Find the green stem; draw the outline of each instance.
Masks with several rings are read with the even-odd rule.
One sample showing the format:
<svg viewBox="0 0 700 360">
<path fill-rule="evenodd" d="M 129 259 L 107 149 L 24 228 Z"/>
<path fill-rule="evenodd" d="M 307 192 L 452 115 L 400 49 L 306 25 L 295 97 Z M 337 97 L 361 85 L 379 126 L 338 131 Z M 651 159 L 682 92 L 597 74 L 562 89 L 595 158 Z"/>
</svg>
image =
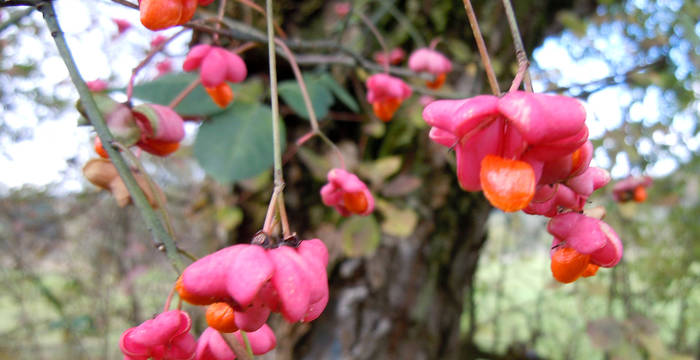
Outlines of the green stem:
<svg viewBox="0 0 700 360">
<path fill-rule="evenodd" d="M 504 6 L 510 29 L 514 41 L 514 45 L 516 49 L 516 54 L 519 64 L 526 67 L 529 63 L 517 22 L 512 5 L 510 0 L 502 0 Z M 525 69 L 524 78 L 524 84 L 526 91 L 533 92 L 532 83 L 529 71 Z"/>
<path fill-rule="evenodd" d="M 263 230 L 268 236 L 271 229 L 272 220 L 276 212 L 275 209 L 286 213 L 286 211 L 280 209 L 285 206 L 284 201 L 277 201 L 278 197 L 283 199 L 284 180 L 282 166 L 281 141 L 279 123 L 279 103 L 277 81 L 276 61 L 274 28 L 272 0 L 266 0 L 266 10 L 267 36 L 269 65 L 270 85 L 270 92 L 272 112 L 273 143 L 274 163 L 273 178 L 274 176 L 274 188 L 272 198 L 268 210 Z M 282 219 L 284 229 L 290 229 L 286 218 Z"/>
<path fill-rule="evenodd" d="M 277 84 L 276 62 L 274 34 L 272 0 L 266 0 L 267 39 L 268 45 L 268 50 L 271 99 L 274 157 L 274 182 L 276 187 L 284 186 L 284 181 L 282 169 L 279 121 L 279 102 Z"/>
<path fill-rule="evenodd" d="M 54 39 L 59 53 L 66 65 L 73 83 L 76 87 L 88 118 L 93 125 L 100 139 L 103 144 L 111 144 L 114 140 L 88 88 L 79 72 L 58 22 L 52 1 L 47 0 L 38 5 L 38 9 L 42 12 L 48 28 Z M 160 220 L 137 183 L 128 165 L 120 153 L 112 146 L 104 146 L 104 147 L 128 190 L 148 229 L 157 244 L 163 244 L 166 250 L 166 254 L 175 270 L 179 272 L 182 267 L 174 241 L 168 234 Z"/>
<path fill-rule="evenodd" d="M 245 348 L 238 340 L 233 333 L 223 333 L 219 332 L 221 336 L 236 356 L 237 359 L 245 360 L 249 360 L 253 359 L 252 352 L 251 350 L 251 355 L 247 352 Z"/>
<path fill-rule="evenodd" d="M 242 331 L 240 332 L 245 344 L 246 350 L 251 359 L 254 358 L 254 354 L 253 354 L 251 345 L 248 337 L 246 332 L 244 331 Z"/>
<path fill-rule="evenodd" d="M 138 158 L 131 152 L 129 148 L 118 142 L 114 141 L 112 144 L 121 150 L 131 162 L 135 165 L 146 181 L 153 195 L 161 215 L 165 223 L 166 229 L 173 240 L 175 239 L 175 236 L 169 214 L 168 214 L 164 203 L 159 195 L 160 193 L 157 186 L 147 172 Z"/>
</svg>

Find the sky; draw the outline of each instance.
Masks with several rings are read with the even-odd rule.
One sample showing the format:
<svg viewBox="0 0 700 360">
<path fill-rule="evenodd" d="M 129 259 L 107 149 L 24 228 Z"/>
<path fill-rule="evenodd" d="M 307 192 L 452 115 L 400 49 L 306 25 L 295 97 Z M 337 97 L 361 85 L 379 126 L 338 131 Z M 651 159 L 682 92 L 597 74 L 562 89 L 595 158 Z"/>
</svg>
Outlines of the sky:
<svg viewBox="0 0 700 360">
<path fill-rule="evenodd" d="M 90 143 L 93 134 L 90 127 L 76 127 L 78 115 L 72 106 L 57 114 L 42 114 L 49 111 L 37 107 L 33 100 L 17 96 L 13 99 L 14 109 L 0 108 L 4 123 L 15 129 L 33 127 L 33 135 L 28 139 L 17 142 L 0 138 L 0 191 L 9 188 L 19 188 L 28 184 L 39 186 L 57 184 L 58 191 L 80 191 L 85 183 L 77 166 L 71 166 L 69 162 L 84 163 L 94 155 Z M 133 68 L 145 54 L 155 34 L 140 25 L 138 11 L 107 2 L 97 1 L 90 3 L 71 0 L 61 0 L 55 2 L 58 18 L 81 74 L 85 80 L 109 79 L 112 86 L 125 86 Z M 21 63 L 39 59 L 39 78 L 22 81 L 12 80 L 20 88 L 29 90 L 38 85 L 45 94 L 53 94 L 72 103 L 79 97 L 68 77 L 68 72 L 47 31 L 43 29 L 40 37 L 20 32 L 19 45 L 5 52 L 10 55 L 6 61 Z M 186 52 L 187 34 L 168 45 L 168 51 L 180 55 Z M 125 19 L 135 25 L 121 36 L 117 36 L 117 28 L 111 18 Z M 155 76 L 154 61 L 140 78 Z M 34 12 L 33 19 L 37 24 L 43 24 L 40 12 Z M 41 115 L 56 115 L 55 118 L 40 120 Z M 14 27 L 1 35 L 5 36 L 11 31 L 17 33 Z M 159 33 L 168 34 L 178 30 L 170 30 Z"/>
<path fill-rule="evenodd" d="M 77 113 L 70 107 L 49 120 L 40 121 L 38 117 L 52 115 L 47 109 L 38 108 L 34 102 L 27 98 L 15 97 L 12 109 L 0 108 L 4 123 L 14 129 L 33 127 L 33 136 L 18 143 L 6 138 L 0 139 L 0 192 L 30 184 L 37 186 L 57 184 L 58 191 L 80 191 L 85 184 L 78 166 L 70 166 L 71 162 L 81 164 L 93 156 L 90 141 L 92 134 L 90 128 L 76 126 Z M 84 80 L 109 79 L 112 86 L 126 86 L 131 70 L 145 54 L 155 34 L 140 25 L 137 11 L 105 1 L 84 2 L 61 0 L 55 2 L 59 19 Z M 42 91 L 73 102 L 78 96 L 68 78 L 68 73 L 47 32 L 43 29 L 40 37 L 20 33 L 19 44 L 5 53 L 11 54 L 4 61 L 24 62 L 39 58 L 40 78 L 13 82 L 14 86 L 27 90 L 37 86 Z M 559 39 L 549 39 L 533 54 L 536 65 L 546 73 L 554 71 L 559 75 L 558 81 L 561 86 L 590 82 L 611 75 L 609 66 L 600 59 L 588 58 L 578 62 L 571 57 Z M 592 138 L 601 138 L 606 130 L 618 127 L 623 117 L 618 103 L 632 100 L 622 87 L 610 87 L 591 95 L 585 104 L 588 114 L 587 124 Z M 630 171 L 630 166 L 624 154 L 616 159 L 614 168 L 610 169 L 612 161 L 598 151 L 593 163 L 611 170 L 613 178 L 625 177 Z M 653 92 L 641 104 L 632 108 L 632 118 L 647 119 L 658 118 L 658 95 Z M 187 49 L 186 45 L 189 35 L 185 34 L 166 48 L 171 55 L 176 55 L 174 67 L 177 69 Z M 653 176 L 662 176 L 671 172 L 677 165 L 674 159 L 663 159 L 649 170 Z M 113 18 L 125 19 L 135 25 L 129 30 L 118 37 Z M 680 117 L 673 122 L 681 131 L 689 128 L 691 119 Z M 673 144 L 678 140 L 655 134 L 652 141 Z M 154 63 L 136 80 L 155 76 Z M 614 36 L 600 41 L 608 41 L 610 47 L 615 47 L 617 41 Z M 33 15 L 38 24 L 42 24 L 40 14 L 36 11 Z M 700 141 L 696 137 L 691 143 L 697 151 Z M 543 85 L 535 82 L 535 91 L 543 91 Z M 17 30 L 9 28 L 3 36 Z M 0 85 L 7 91 L 8 83 Z"/>
</svg>

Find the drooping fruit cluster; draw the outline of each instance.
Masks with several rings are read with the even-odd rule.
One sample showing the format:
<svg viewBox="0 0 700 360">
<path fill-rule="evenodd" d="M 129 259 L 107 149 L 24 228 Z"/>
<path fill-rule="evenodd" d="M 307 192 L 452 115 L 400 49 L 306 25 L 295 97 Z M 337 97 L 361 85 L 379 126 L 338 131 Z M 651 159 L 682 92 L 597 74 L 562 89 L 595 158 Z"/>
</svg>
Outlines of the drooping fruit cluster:
<svg viewBox="0 0 700 360">
<path fill-rule="evenodd" d="M 552 248 L 552 259 L 551 268 L 553 276 L 559 281 L 565 283 L 573 282 L 580 276 L 593 276 L 599 267 L 613 268 L 621 259 L 623 251 L 623 246 L 616 232 L 607 224 L 600 220 L 575 212 L 568 212 L 554 216 L 550 221 L 547 227 L 548 232 L 554 236 Z"/>
<path fill-rule="evenodd" d="M 167 156 L 178 149 L 180 141 L 184 138 L 185 133 L 183 119 L 170 108 L 155 104 L 142 104 L 132 108 L 125 104 L 120 103 L 101 93 L 94 93 L 93 97 L 115 141 L 124 146 L 136 146 L 145 151 L 158 156 Z M 92 159 L 83 166 L 83 174 L 93 184 L 112 193 L 121 208 L 131 203 L 131 197 L 126 187 L 99 138 L 94 139 L 94 150 L 102 158 Z M 138 184 L 143 191 L 152 207 L 157 208 L 159 202 L 164 204 L 165 198 L 161 190 L 154 183 L 152 187 L 142 174 L 136 171 L 131 171 Z M 80 113 L 86 117 L 82 104 L 78 102 L 77 107 Z"/>
<path fill-rule="evenodd" d="M 390 121 L 404 100 L 411 96 L 412 90 L 403 80 L 386 74 L 376 74 L 369 77 L 366 84 L 368 89 L 367 100 L 372 105 L 375 115 L 384 122 Z"/>
<path fill-rule="evenodd" d="M 266 353 L 276 346 L 276 337 L 266 322 L 271 312 L 280 312 L 288 322 L 309 322 L 319 317 L 328 303 L 328 286 L 326 268 L 328 261 L 328 250 L 320 239 L 301 240 L 296 247 L 285 244 L 270 249 L 256 244 L 240 244 L 227 247 L 198 260 L 188 266 L 177 281 L 175 289 L 182 300 L 197 305 L 207 305 L 206 320 L 209 326 L 202 334 L 197 343 L 189 333 L 190 319 L 186 313 L 178 310 L 168 311 L 134 328 L 129 329 L 122 334 L 120 345 L 126 359 L 178 360 L 183 359 L 212 360 L 226 360 L 235 359 L 235 355 L 220 333 L 231 333 L 244 346 L 242 331 L 246 332 L 253 354 L 258 355 Z"/>
<path fill-rule="evenodd" d="M 652 178 L 648 176 L 637 177 L 631 176 L 616 183 L 613 188 L 613 196 L 616 201 L 622 203 L 630 201 L 634 201 L 640 203 L 645 201 L 647 197 L 647 188 L 651 186 L 652 182 Z"/>
<path fill-rule="evenodd" d="M 117 142 L 127 147 L 136 146 L 149 153 L 159 156 L 167 156 L 179 149 L 179 144 L 185 135 L 184 124 L 183 120 L 175 111 L 168 107 L 156 104 L 142 104 L 131 108 L 125 104 L 116 101 L 104 94 L 94 92 L 93 97 L 111 133 Z M 95 151 L 103 157 L 107 157 L 102 144 L 96 139 L 95 146 Z M 80 113 L 87 118 L 82 105 L 79 101 L 77 107 Z"/>
<path fill-rule="evenodd" d="M 220 47 L 203 44 L 192 47 L 183 64 L 183 70 L 189 72 L 200 69 L 200 75 L 201 81 L 207 92 L 215 103 L 224 109 L 233 99 L 234 95 L 230 87 L 225 81 L 236 83 L 246 80 L 247 72 L 247 68 L 244 62 L 238 55 Z"/>
<path fill-rule="evenodd" d="M 522 210 L 529 214 L 541 215 L 552 218 L 547 229 L 554 237 L 552 256 L 552 272 L 556 280 L 566 283 L 572 282 L 581 276 L 593 276 L 599 267 L 614 267 L 622 257 L 622 244 L 612 228 L 600 220 L 581 214 L 589 196 L 610 181 L 609 174 L 604 169 L 589 167 L 593 151 L 585 121 L 586 115 L 583 106 L 575 99 L 563 96 L 514 91 L 500 97 L 484 95 L 462 100 L 441 100 L 430 103 L 424 110 L 423 117 L 431 127 L 430 138 L 441 145 L 455 149 L 458 179 L 462 188 L 468 191 L 482 191 L 492 205 L 506 212 Z"/>
<path fill-rule="evenodd" d="M 352 214 L 363 215 L 369 215 L 374 209 L 374 199 L 365 183 L 360 180 L 357 176 L 342 169 L 333 169 L 327 174 L 328 183 L 322 187 L 321 192 L 322 201 L 327 206 L 332 206 L 343 216 L 348 216 Z"/>
<path fill-rule="evenodd" d="M 405 51 L 400 48 L 395 48 L 389 51 L 388 58 L 386 52 L 381 51 L 374 53 L 373 57 L 374 61 L 381 65 L 397 65 L 401 63 L 404 59 L 406 55 Z"/>
<path fill-rule="evenodd" d="M 409 58 L 408 63 L 409 68 L 414 71 L 419 73 L 423 72 L 431 74 L 435 77 L 432 81 L 426 81 L 426 87 L 433 89 L 440 89 L 446 80 L 446 76 L 452 69 L 452 64 L 450 60 L 440 52 L 429 48 L 422 48 L 413 52 Z"/>
<path fill-rule="evenodd" d="M 119 345 L 125 360 L 143 360 L 147 359 L 162 360 L 188 360 L 193 358 L 197 345 L 195 338 L 190 334 L 191 322 L 189 315 L 181 310 L 171 310 L 160 314 L 154 318 L 123 332 L 121 336 Z"/>
<path fill-rule="evenodd" d="M 209 305 L 207 312 L 207 321 L 209 326 L 223 332 L 232 332 L 237 330 L 250 331 L 258 330 L 266 321 L 271 312 L 279 312 L 290 322 L 309 322 L 319 317 L 328 302 L 328 288 L 326 270 L 328 259 L 328 250 L 320 239 L 302 240 L 297 247 L 283 245 L 270 249 L 254 244 L 239 244 L 222 249 L 195 262 L 185 269 L 177 287 L 178 293 L 183 300 L 196 305 Z"/>
</svg>

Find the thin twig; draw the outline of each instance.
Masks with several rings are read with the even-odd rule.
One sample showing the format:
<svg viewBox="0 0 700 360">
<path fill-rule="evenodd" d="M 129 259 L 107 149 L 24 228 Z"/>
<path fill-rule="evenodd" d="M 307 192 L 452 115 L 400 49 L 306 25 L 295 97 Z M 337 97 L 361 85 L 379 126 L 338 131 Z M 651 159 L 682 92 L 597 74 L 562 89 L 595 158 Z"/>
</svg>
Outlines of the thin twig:
<svg viewBox="0 0 700 360">
<path fill-rule="evenodd" d="M 272 14 L 273 15 L 272 0 L 266 0 L 266 14 L 267 32 L 268 54 L 269 64 L 272 117 L 273 139 L 274 167 L 273 173 L 274 181 L 274 187 L 262 231 L 267 235 L 271 234 L 274 219 L 276 213 L 275 208 L 281 213 L 287 214 L 284 202 L 277 199 L 283 199 L 282 194 L 285 186 L 282 168 L 281 142 L 279 124 L 279 102 L 277 86 L 277 79 L 275 49 L 275 41 Z M 282 220 L 285 231 L 289 229 L 288 223 L 286 217 Z"/>
<path fill-rule="evenodd" d="M 183 29 L 173 35 L 165 41 L 157 46 L 150 50 L 147 56 L 133 69 L 127 88 L 127 101 L 130 101 L 132 97 L 135 78 L 138 73 L 152 60 L 154 56 L 158 53 L 170 42 L 177 37 L 189 29 Z"/>
<path fill-rule="evenodd" d="M 215 27 L 217 31 L 221 29 L 222 20 L 224 16 L 226 8 L 226 5 L 227 1 L 225 0 L 220 0 L 217 17 L 217 22 Z M 213 42 L 217 44 L 219 43 L 219 34 L 218 32 L 213 34 Z"/>
<path fill-rule="evenodd" d="M 263 234 L 270 235 L 273 227 L 273 220 L 275 216 L 275 212 L 277 205 L 277 199 L 283 188 L 283 186 L 275 186 L 273 190 L 266 214 L 262 230 Z"/>
<path fill-rule="evenodd" d="M 288 239 L 292 235 L 287 215 L 286 208 L 284 202 L 284 194 L 280 192 L 278 199 L 278 207 L 279 217 L 282 225 L 282 229 L 283 239 Z"/>
<path fill-rule="evenodd" d="M 234 353 L 236 355 L 236 359 L 245 360 L 251 360 L 252 358 L 248 354 L 245 348 L 238 340 L 233 333 L 220 333 L 221 337 L 222 337 L 229 347 Z"/>
<path fill-rule="evenodd" d="M 201 82 L 201 78 L 198 76 L 171 101 L 168 106 L 172 109 L 176 107 L 183 101 L 185 97 L 191 93 Z"/>
<path fill-rule="evenodd" d="M 284 42 L 279 39 L 275 39 L 275 43 L 282 48 L 287 57 L 296 79 L 299 85 L 302 96 L 312 127 L 312 135 L 318 135 L 336 153 L 344 170 L 345 167 L 345 163 L 343 155 L 339 149 L 320 129 L 315 111 L 312 104 L 303 76 L 292 51 L 288 48 Z M 296 143 L 299 145 L 304 142 Z"/>
<path fill-rule="evenodd" d="M 254 357 L 249 339 L 246 332 L 241 330 L 240 333 L 244 341 L 245 347 L 248 354 L 252 359 Z"/>
<path fill-rule="evenodd" d="M 490 86 L 494 95 L 499 96 L 501 92 L 493 69 L 483 37 L 479 28 L 478 22 L 470 0 L 463 0 L 464 5 L 467 16 L 474 35 L 481 58 L 483 64 L 487 75 Z"/>
<path fill-rule="evenodd" d="M 353 8 L 353 13 L 359 17 L 362 21 L 369 29 L 373 34 L 379 43 L 385 55 L 386 62 L 383 62 L 385 72 L 389 74 L 389 63 L 390 55 L 388 47 L 383 37 L 376 27 L 368 17 L 360 11 L 358 11 Z"/>
<path fill-rule="evenodd" d="M 237 1 L 260 13 L 264 16 L 266 16 L 266 12 L 260 6 L 249 0 L 237 0 Z M 285 31 L 277 24 L 273 22 L 274 28 L 275 26 L 275 31 L 278 33 L 280 37 L 286 39 L 287 35 Z"/>
<path fill-rule="evenodd" d="M 527 68 L 524 72 L 524 84 L 526 91 L 533 92 L 531 77 L 527 67 L 530 64 L 524 46 L 512 5 L 510 0 L 502 0 L 505 10 L 510 30 L 513 38 L 517 59 L 520 67 L 524 66 Z"/>
<path fill-rule="evenodd" d="M 139 5 L 137 4 L 131 3 L 130 1 L 124 0 L 112 0 L 112 2 L 123 5 L 129 7 L 133 9 L 139 9 Z"/>
<path fill-rule="evenodd" d="M 279 124 L 279 102 L 277 84 L 277 78 L 276 63 L 275 48 L 272 13 L 272 0 L 266 0 L 267 39 L 268 45 L 268 52 L 270 79 L 270 91 L 272 114 L 273 143 L 274 163 L 274 182 L 275 186 L 283 186 L 284 182 L 281 160 L 281 144 Z"/>
<path fill-rule="evenodd" d="M 39 4 L 39 9 L 43 14 L 47 26 L 55 41 L 59 53 L 67 67 L 71 78 L 79 94 L 88 118 L 93 125 L 102 144 L 110 144 L 114 139 L 87 86 L 81 76 L 70 51 L 63 33 L 57 20 L 55 10 L 52 1 L 46 1 Z M 122 155 L 113 146 L 106 146 L 105 149 L 128 190 L 132 199 L 153 237 L 156 244 L 163 244 L 166 250 L 166 254 L 175 270 L 179 272 L 182 267 L 174 241 L 169 235 L 141 189 L 135 179 Z"/>
<path fill-rule="evenodd" d="M 111 144 L 121 150 L 137 168 L 146 181 L 153 195 L 162 217 L 165 223 L 166 229 L 174 242 L 176 238 L 170 217 L 164 203 L 159 195 L 160 193 L 154 181 L 146 171 L 139 159 L 125 146 L 117 141 L 113 141 Z"/>
</svg>

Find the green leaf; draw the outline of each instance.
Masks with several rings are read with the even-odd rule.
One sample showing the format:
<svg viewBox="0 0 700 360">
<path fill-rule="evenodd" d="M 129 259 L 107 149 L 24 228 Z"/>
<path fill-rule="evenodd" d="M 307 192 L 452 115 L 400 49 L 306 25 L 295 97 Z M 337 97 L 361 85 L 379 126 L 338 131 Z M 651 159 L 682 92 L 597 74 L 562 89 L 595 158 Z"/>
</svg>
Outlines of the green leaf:
<svg viewBox="0 0 700 360">
<path fill-rule="evenodd" d="M 377 198 L 376 203 L 377 208 L 385 216 L 381 226 L 384 233 L 394 236 L 402 238 L 408 237 L 413 233 L 418 221 L 418 217 L 414 210 L 409 208 L 402 210 L 394 206 L 391 203 Z"/>
<path fill-rule="evenodd" d="M 146 101 L 167 106 L 184 89 L 192 83 L 199 75 L 195 73 L 178 73 L 164 75 L 152 81 L 136 85 L 134 88 L 134 97 Z M 220 113 L 225 110 L 214 103 L 206 92 L 200 83 L 174 110 L 184 116 L 209 116 Z M 260 79 L 254 78 L 244 83 L 236 84 L 229 84 L 234 92 L 234 103 L 239 102 L 257 102 L 262 95 L 263 91 L 263 87 Z"/>
<path fill-rule="evenodd" d="M 271 111 L 269 107 L 256 103 L 234 102 L 227 110 L 214 116 L 202 124 L 197 134 L 194 145 L 194 154 L 198 162 L 207 173 L 219 182 L 228 183 L 253 177 L 273 166 L 273 151 Z M 283 142 L 285 138 L 283 123 L 279 122 L 282 130 L 281 138 Z M 284 143 L 280 145 L 284 148 Z"/>
<path fill-rule="evenodd" d="M 372 214 L 368 216 L 353 216 L 343 223 L 341 228 L 343 240 L 342 245 L 345 255 L 349 257 L 355 257 L 372 255 L 377 248 L 380 242 L 380 231 L 376 220 Z"/>
<path fill-rule="evenodd" d="M 337 99 L 341 101 L 345 105 L 354 112 L 357 113 L 361 111 L 359 105 L 353 96 L 334 79 L 333 77 L 326 73 L 325 73 L 320 76 L 319 81 L 329 89 L 330 89 Z"/>
<path fill-rule="evenodd" d="M 400 156 L 387 156 L 372 162 L 363 162 L 357 169 L 358 173 L 362 175 L 362 177 L 369 179 L 374 187 L 378 187 L 382 185 L 386 179 L 393 175 L 401 169 L 402 159 Z"/>
<path fill-rule="evenodd" d="M 316 77 L 312 76 L 304 76 L 304 79 L 314 111 L 319 120 L 326 116 L 330 108 L 334 102 L 334 98 L 329 88 Z M 288 105 L 300 116 L 309 120 L 309 115 L 305 106 L 300 88 L 296 80 L 288 80 L 279 83 L 278 91 L 284 102 Z"/>
</svg>

